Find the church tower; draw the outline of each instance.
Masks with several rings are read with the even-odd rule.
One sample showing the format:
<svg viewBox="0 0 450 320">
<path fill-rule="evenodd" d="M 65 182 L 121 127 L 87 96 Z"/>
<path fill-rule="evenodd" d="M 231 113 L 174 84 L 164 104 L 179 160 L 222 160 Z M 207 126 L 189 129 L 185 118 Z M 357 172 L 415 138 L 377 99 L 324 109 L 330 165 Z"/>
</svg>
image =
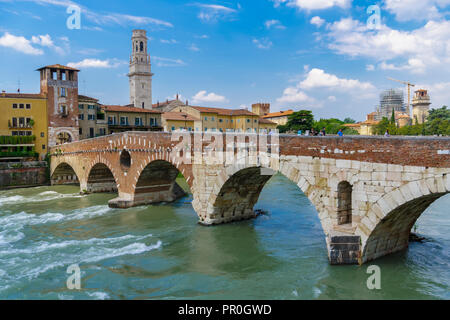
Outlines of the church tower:
<svg viewBox="0 0 450 320">
<path fill-rule="evenodd" d="M 148 53 L 148 40 L 145 30 L 133 30 L 132 39 L 132 54 L 130 58 L 130 70 L 128 75 L 130 86 L 130 104 L 133 104 L 135 108 L 152 109 L 152 77 L 150 56 Z"/>
</svg>

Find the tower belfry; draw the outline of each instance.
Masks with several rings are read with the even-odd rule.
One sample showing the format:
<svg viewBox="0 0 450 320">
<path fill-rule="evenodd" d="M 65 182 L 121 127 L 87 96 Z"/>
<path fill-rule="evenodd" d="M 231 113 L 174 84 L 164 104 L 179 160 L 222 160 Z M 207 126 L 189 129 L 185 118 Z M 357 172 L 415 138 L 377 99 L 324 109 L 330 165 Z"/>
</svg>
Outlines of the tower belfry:
<svg viewBox="0 0 450 320">
<path fill-rule="evenodd" d="M 145 30 L 133 30 L 132 39 L 132 54 L 130 58 L 130 69 L 128 74 L 130 85 L 130 104 L 134 104 L 134 107 L 146 109 L 152 109 L 152 78 L 153 74 L 151 71 L 151 61 L 150 56 L 148 53 L 148 40 Z"/>
</svg>

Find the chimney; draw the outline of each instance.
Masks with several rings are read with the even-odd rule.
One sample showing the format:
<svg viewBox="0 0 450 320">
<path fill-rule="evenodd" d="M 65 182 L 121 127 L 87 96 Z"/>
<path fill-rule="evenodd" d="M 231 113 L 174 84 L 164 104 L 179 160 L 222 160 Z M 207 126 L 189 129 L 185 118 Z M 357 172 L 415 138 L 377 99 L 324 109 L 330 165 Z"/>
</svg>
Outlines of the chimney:
<svg viewBox="0 0 450 320">
<path fill-rule="evenodd" d="M 186 105 L 188 106 L 189 105 L 189 101 L 187 99 L 186 101 Z"/>
<path fill-rule="evenodd" d="M 179 99 L 179 94 L 177 92 L 176 97 L 177 102 Z"/>
</svg>

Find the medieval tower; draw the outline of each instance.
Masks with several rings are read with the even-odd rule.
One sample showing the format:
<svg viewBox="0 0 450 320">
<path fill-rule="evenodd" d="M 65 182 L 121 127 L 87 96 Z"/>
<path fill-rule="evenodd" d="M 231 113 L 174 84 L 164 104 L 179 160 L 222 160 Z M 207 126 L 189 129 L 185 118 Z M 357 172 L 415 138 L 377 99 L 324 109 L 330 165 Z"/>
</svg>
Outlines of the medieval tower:
<svg viewBox="0 0 450 320">
<path fill-rule="evenodd" d="M 423 124 L 426 120 L 429 114 L 429 111 L 431 103 L 430 97 L 428 94 L 427 90 L 425 90 L 421 89 L 416 91 L 414 96 L 412 105 L 413 115 L 413 124 Z"/>
<path fill-rule="evenodd" d="M 130 86 L 130 104 L 137 108 L 150 109 L 152 108 L 152 77 L 150 56 L 148 53 L 148 40 L 145 30 L 133 30 L 132 39 L 132 54 L 130 58 L 130 69 L 128 74 Z"/>
<path fill-rule="evenodd" d="M 46 66 L 36 70 L 40 72 L 40 90 L 41 94 L 47 97 L 48 131 L 48 143 L 49 147 L 65 143 L 74 142 L 79 140 L 78 106 L 78 74 L 79 70 L 62 65 L 56 64 L 57 65 Z"/>
</svg>

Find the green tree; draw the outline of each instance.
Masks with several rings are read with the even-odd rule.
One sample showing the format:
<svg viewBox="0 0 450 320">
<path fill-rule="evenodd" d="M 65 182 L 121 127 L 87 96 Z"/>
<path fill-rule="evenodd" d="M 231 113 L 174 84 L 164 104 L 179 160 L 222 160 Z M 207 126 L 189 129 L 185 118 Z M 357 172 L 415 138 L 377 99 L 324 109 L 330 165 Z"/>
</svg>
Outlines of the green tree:
<svg viewBox="0 0 450 320">
<path fill-rule="evenodd" d="M 300 110 L 302 111 L 295 112 L 291 115 L 290 115 L 288 119 L 288 123 L 286 125 L 280 126 L 278 128 L 282 134 L 289 131 L 293 131 L 298 132 L 296 131 L 301 130 L 304 132 L 313 128 L 314 122 L 314 117 L 312 113 L 312 111 L 304 110 Z"/>
</svg>

